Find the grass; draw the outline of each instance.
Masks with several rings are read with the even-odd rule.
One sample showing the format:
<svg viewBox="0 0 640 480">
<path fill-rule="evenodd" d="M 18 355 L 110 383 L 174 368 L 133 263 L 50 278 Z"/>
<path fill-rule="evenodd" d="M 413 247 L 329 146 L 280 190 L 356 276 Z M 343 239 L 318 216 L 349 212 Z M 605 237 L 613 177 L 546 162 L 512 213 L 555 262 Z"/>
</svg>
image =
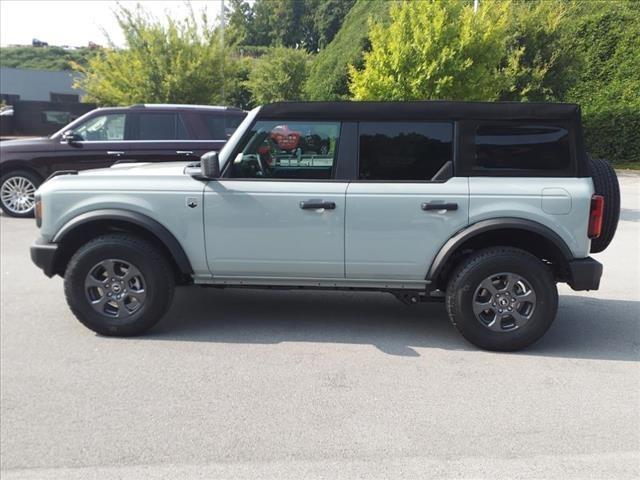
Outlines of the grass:
<svg viewBox="0 0 640 480">
<path fill-rule="evenodd" d="M 613 165 L 615 169 L 623 169 L 636 170 L 640 170 L 640 161 L 631 161 L 627 162 L 614 162 Z"/>
</svg>

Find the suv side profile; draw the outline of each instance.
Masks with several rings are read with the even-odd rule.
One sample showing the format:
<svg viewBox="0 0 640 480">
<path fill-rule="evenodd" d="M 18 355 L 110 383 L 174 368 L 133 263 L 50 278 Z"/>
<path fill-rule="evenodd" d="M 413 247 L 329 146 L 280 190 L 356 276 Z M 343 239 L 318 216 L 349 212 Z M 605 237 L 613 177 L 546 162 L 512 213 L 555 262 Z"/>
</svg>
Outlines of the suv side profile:
<svg viewBox="0 0 640 480">
<path fill-rule="evenodd" d="M 544 334 L 556 315 L 558 299 L 556 283 L 564 281 L 577 291 L 598 289 L 603 266 L 588 255 L 605 249 L 614 235 L 619 213 L 619 193 L 616 174 L 606 162 L 589 160 L 584 150 L 579 106 L 566 104 L 446 102 L 284 102 L 259 107 L 251 111 L 221 151 L 205 154 L 199 163 L 130 166 L 55 176 L 39 187 L 35 217 L 42 235 L 31 248 L 32 259 L 48 276 L 63 275 L 68 304 L 81 323 L 100 334 L 122 336 L 141 334 L 153 326 L 169 308 L 176 283 L 226 288 L 235 287 L 373 290 L 391 293 L 407 304 L 444 300 L 451 321 L 469 342 L 489 350 L 516 350 L 532 344 Z M 291 132 L 303 132 L 325 146 L 322 153 L 291 147 L 292 142 L 279 138 Z"/>
<path fill-rule="evenodd" d="M 238 108 L 217 106 L 141 104 L 128 107 L 113 107 L 96 109 L 82 116 L 49 137 L 0 142 L 0 207 L 8 215 L 16 217 L 33 216 L 35 190 L 49 175 L 62 170 L 79 170 L 108 167 L 117 162 L 160 162 L 186 160 L 196 160 L 207 151 L 218 151 L 224 144 L 245 116 L 245 112 Z"/>
</svg>

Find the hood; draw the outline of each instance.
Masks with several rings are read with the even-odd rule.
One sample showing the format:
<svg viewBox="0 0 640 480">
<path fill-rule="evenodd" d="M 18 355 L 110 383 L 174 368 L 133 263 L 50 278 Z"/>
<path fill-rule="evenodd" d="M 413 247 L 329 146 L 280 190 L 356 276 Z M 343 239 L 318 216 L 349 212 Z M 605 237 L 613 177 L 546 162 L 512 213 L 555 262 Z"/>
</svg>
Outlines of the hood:
<svg viewBox="0 0 640 480">
<path fill-rule="evenodd" d="M 78 176 L 117 176 L 121 177 L 126 176 L 178 176 L 183 175 L 186 167 L 194 162 L 181 161 L 183 162 L 142 163 L 120 163 L 107 168 L 79 171 Z"/>
<path fill-rule="evenodd" d="M 0 149 L 3 153 L 16 152 L 29 152 L 48 151 L 52 150 L 53 140 L 47 137 L 36 137 L 32 138 L 15 140 L 9 140 L 0 142 Z"/>
</svg>

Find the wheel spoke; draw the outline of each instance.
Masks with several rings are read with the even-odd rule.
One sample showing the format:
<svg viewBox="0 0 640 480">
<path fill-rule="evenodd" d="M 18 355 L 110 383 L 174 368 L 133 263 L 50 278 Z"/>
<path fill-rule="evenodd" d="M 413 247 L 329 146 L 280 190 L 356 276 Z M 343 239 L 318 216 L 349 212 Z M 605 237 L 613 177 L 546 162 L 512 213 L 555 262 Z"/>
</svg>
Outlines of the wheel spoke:
<svg viewBox="0 0 640 480">
<path fill-rule="evenodd" d="M 496 294 L 498 291 L 492 281 L 492 277 L 490 277 L 481 282 L 480 287 L 486 289 L 492 296 Z"/>
<path fill-rule="evenodd" d="M 476 315 L 479 315 L 489 310 L 493 311 L 495 314 L 495 310 L 492 306 L 492 305 L 491 301 L 485 302 L 481 302 L 477 300 L 476 299 L 473 303 L 473 310 Z"/>
</svg>

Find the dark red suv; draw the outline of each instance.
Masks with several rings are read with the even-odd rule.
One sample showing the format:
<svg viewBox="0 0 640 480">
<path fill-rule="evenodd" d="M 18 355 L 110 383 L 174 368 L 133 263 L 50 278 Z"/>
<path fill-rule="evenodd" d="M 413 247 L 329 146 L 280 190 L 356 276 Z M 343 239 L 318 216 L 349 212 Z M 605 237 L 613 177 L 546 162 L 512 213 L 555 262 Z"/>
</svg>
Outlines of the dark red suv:
<svg viewBox="0 0 640 480">
<path fill-rule="evenodd" d="M 128 107 L 113 107 L 96 109 L 84 115 L 49 137 L 0 142 L 0 208 L 8 215 L 18 217 L 32 216 L 34 206 L 34 191 L 52 173 L 62 170 L 80 170 L 107 167 L 119 161 L 154 162 L 196 160 L 206 152 L 219 150 L 246 115 L 243 110 L 233 107 L 183 105 L 136 105 Z"/>
</svg>

